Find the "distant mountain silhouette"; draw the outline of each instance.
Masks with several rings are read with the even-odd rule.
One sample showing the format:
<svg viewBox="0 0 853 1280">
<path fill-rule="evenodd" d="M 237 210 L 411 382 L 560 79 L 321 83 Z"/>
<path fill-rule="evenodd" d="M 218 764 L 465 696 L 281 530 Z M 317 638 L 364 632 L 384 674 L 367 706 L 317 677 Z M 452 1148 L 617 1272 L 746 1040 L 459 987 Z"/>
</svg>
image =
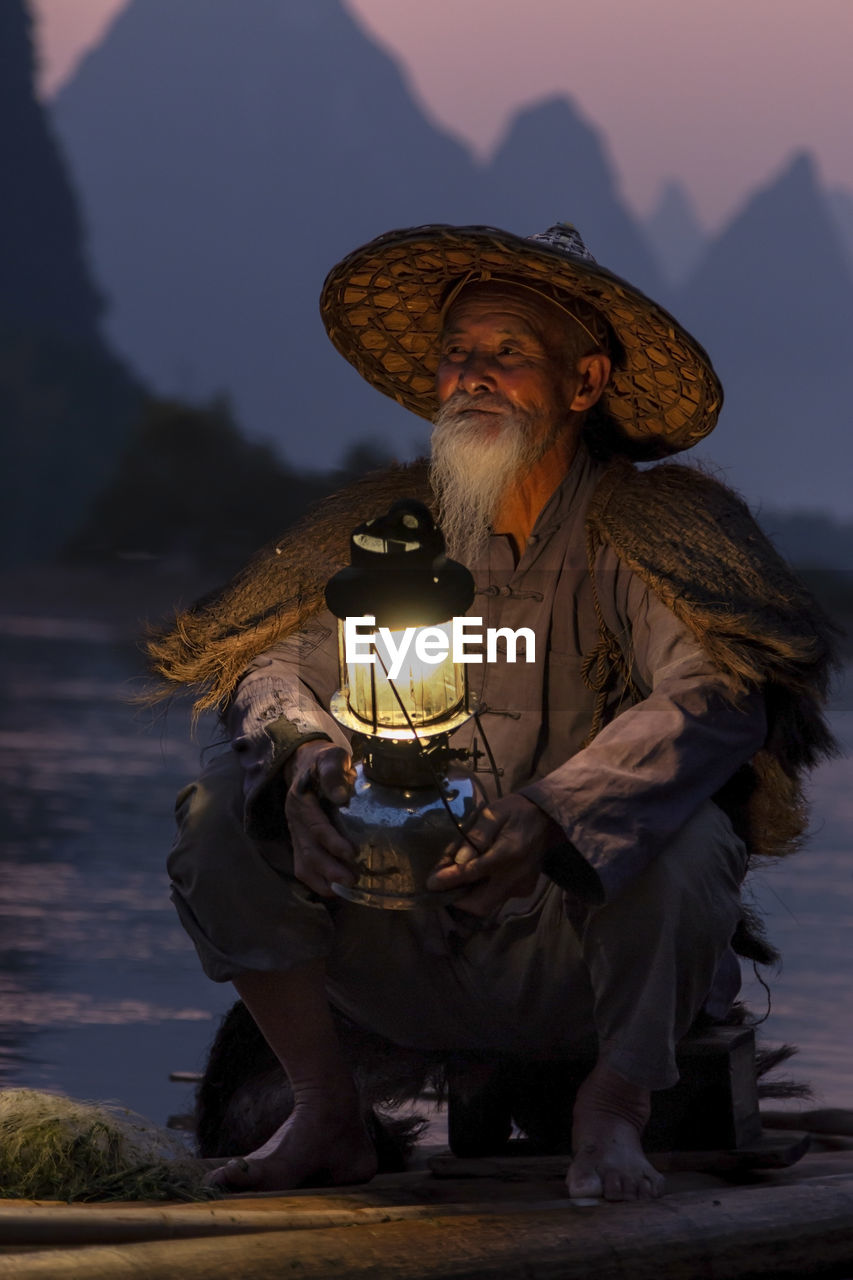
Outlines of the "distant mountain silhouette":
<svg viewBox="0 0 853 1280">
<path fill-rule="evenodd" d="M 3 54 L 0 81 L 0 170 L 4 178 L 0 212 L 0 479 L 0 566 L 52 556 L 81 515 L 89 500 L 109 477 L 142 392 L 106 348 L 97 331 L 102 302 L 86 267 L 81 219 L 53 131 L 34 95 L 31 20 L 23 0 L 2 0 L 0 7 L 0 48 Z"/>
<path fill-rule="evenodd" d="M 676 180 L 670 179 L 663 183 L 656 205 L 644 223 L 645 233 L 667 282 L 673 288 L 683 285 L 697 267 L 707 243 L 707 237 L 699 221 L 692 199 L 683 184 Z"/>
<path fill-rule="evenodd" d="M 112 338 L 161 393 L 205 399 L 225 388 L 238 418 L 257 437 L 274 438 L 290 461 L 303 466 L 329 466 L 356 437 L 384 435 L 404 454 L 427 428 L 365 385 L 333 350 L 317 317 L 317 300 L 325 274 L 343 253 L 389 228 L 435 221 L 495 223 L 528 235 L 563 217 L 577 222 L 602 260 L 653 289 L 658 276 L 650 254 L 621 204 L 601 142 L 568 103 L 551 102 L 520 117 L 490 166 L 479 166 L 461 145 L 424 118 L 396 64 L 367 37 L 338 0 L 132 0 L 54 103 L 55 120 L 72 161 L 89 222 L 97 275 L 113 305 L 106 325 Z"/>
<path fill-rule="evenodd" d="M 97 278 L 110 300 L 107 333 L 160 393 L 204 402 L 224 390 L 252 438 L 274 440 L 292 466 L 316 469 L 333 467 L 350 444 L 366 437 L 385 439 L 403 456 L 426 437 L 427 427 L 364 384 L 328 344 L 317 314 L 317 299 L 326 270 L 346 251 L 388 228 L 434 221 L 491 222 L 527 235 L 561 218 L 576 222 L 598 259 L 665 303 L 705 343 L 723 378 L 727 400 L 720 426 L 703 448 L 754 501 L 852 513 L 846 468 L 831 465 L 840 433 L 851 430 L 847 381 L 853 336 L 853 280 L 810 159 L 800 155 L 707 246 L 690 278 L 677 290 L 664 285 L 644 232 L 624 207 L 603 141 L 568 99 L 550 99 L 519 114 L 489 164 L 478 165 L 458 142 L 425 119 L 394 61 L 373 43 L 338 0 L 132 0 L 56 101 L 54 118 L 73 165 L 90 232 Z M 670 191 L 657 224 L 680 217 L 682 240 L 690 240 L 690 209 Z"/>
<path fill-rule="evenodd" d="M 829 209 L 846 255 L 848 264 L 853 274 L 853 192 L 845 188 L 839 187 L 830 190 L 827 194 Z"/>
<path fill-rule="evenodd" d="M 853 340 L 853 281 L 810 156 L 798 154 L 775 181 L 755 195 L 712 245 L 676 303 L 676 312 L 707 347 L 722 378 L 727 397 L 720 424 L 700 452 L 721 464 L 749 498 L 778 507 L 825 509 L 848 516 L 853 510 L 849 457 L 853 423 L 849 387 Z"/>
<path fill-rule="evenodd" d="M 102 304 L 84 263 L 82 230 L 77 206 L 51 126 L 32 93 L 33 62 L 31 18 L 22 0 L 4 0 L 0 7 L 0 48 L 3 52 L 0 79 L 0 171 L 3 175 L 3 194 L 0 200 L 0 325 L 28 326 L 68 337 L 94 339 Z"/>
<path fill-rule="evenodd" d="M 484 187 L 499 224 L 528 235 L 560 220 L 576 223 L 591 253 L 605 266 L 628 279 L 654 297 L 664 290 L 661 274 L 644 236 L 622 203 L 617 190 L 618 182 L 602 136 L 583 119 L 573 102 L 563 97 L 553 97 L 516 115 L 484 176 Z M 542 210 L 539 223 L 530 224 L 531 211 Z"/>
<path fill-rule="evenodd" d="M 367 38 L 335 0 L 134 0 L 111 27 L 103 44 L 88 56 L 55 105 L 55 120 L 70 154 L 90 223 L 97 275 L 113 303 L 107 329 L 119 347 L 160 391 L 203 399 L 225 388 L 233 398 L 238 419 L 256 435 L 276 438 L 290 460 L 327 466 L 355 436 L 391 430 L 402 434 L 405 447 L 420 430 L 416 421 L 365 385 L 334 351 L 322 330 L 317 303 L 325 273 L 345 252 L 389 227 L 468 216 L 473 188 L 471 161 L 461 145 L 432 127 L 417 110 L 394 63 Z"/>
</svg>

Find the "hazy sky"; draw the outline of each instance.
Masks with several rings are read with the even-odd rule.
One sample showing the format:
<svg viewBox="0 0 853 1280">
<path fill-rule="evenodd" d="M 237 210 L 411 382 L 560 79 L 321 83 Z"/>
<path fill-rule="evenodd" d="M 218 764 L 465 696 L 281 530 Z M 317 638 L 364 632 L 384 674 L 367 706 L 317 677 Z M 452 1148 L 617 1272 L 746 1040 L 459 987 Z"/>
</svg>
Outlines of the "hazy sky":
<svg viewBox="0 0 853 1280">
<path fill-rule="evenodd" d="M 417 98 L 434 118 L 485 153 L 497 141 L 512 110 L 555 92 L 571 94 L 589 121 L 604 130 L 628 200 L 641 213 L 650 209 L 662 179 L 676 175 L 687 184 L 708 227 L 715 227 L 758 185 L 775 173 L 795 149 L 809 148 L 817 155 L 825 184 L 853 189 L 853 0 L 683 0 L 456 0 L 345 0 L 349 8 L 371 34 L 404 63 Z M 30 0 L 39 18 L 43 92 L 52 93 L 126 0 Z"/>
</svg>

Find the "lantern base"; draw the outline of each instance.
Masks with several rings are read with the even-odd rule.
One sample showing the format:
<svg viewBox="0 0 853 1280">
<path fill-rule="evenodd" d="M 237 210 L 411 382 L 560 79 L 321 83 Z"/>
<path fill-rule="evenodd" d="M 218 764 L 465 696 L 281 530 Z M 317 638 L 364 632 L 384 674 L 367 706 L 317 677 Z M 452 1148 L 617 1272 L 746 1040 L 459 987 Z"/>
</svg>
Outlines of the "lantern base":
<svg viewBox="0 0 853 1280">
<path fill-rule="evenodd" d="M 368 890 L 361 891 L 357 886 L 349 886 L 335 882 L 331 886 L 334 893 L 341 898 L 359 905 L 387 910 L 433 909 L 449 905 L 461 896 L 463 891 L 459 889 L 444 891 L 427 891 L 417 894 L 403 894 L 395 896 L 387 893 L 378 893 Z"/>
<path fill-rule="evenodd" d="M 357 765 L 354 792 L 348 804 L 331 814 L 335 827 L 355 846 L 358 881 L 354 886 L 331 885 L 335 893 L 349 901 L 371 907 L 398 910 L 442 907 L 455 900 L 464 890 L 437 892 L 426 889 L 426 882 L 447 848 L 460 840 L 459 826 L 466 830 L 487 799 L 482 787 L 471 772 L 452 764 L 436 785 L 404 788 L 388 786 L 369 778 L 361 764 Z"/>
</svg>

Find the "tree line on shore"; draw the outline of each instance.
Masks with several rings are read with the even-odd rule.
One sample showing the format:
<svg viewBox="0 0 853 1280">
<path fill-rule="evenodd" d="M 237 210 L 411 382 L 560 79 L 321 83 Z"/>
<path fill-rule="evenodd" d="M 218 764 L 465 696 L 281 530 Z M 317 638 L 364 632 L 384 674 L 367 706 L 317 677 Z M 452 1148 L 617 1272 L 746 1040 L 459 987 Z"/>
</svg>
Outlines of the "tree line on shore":
<svg viewBox="0 0 853 1280">
<path fill-rule="evenodd" d="M 200 576 L 226 578 L 239 569 L 258 549 L 290 527 L 323 497 L 367 472 L 391 461 L 390 450 L 381 442 L 367 439 L 355 442 L 339 465 L 310 471 L 296 469 L 282 461 L 270 445 L 247 440 L 225 398 L 198 407 L 175 400 L 147 399 L 110 481 L 97 493 L 84 518 L 64 544 L 63 560 L 107 567 L 131 560 L 148 560 L 159 565 L 177 565 Z M 759 521 L 783 553 L 796 565 L 820 603 L 848 634 L 844 650 L 853 652 L 853 576 L 847 566 L 853 562 L 853 527 L 814 513 L 758 512 Z"/>
</svg>

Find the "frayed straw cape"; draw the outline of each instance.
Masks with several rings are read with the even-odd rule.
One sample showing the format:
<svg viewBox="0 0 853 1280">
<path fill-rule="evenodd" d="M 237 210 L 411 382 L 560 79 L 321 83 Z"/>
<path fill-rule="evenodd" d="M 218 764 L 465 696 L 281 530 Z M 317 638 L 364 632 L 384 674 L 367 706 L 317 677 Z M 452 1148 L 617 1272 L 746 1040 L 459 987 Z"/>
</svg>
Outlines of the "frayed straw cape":
<svg viewBox="0 0 853 1280">
<path fill-rule="evenodd" d="M 745 504 L 726 487 L 692 467 L 668 463 L 640 471 L 621 458 L 609 463 L 591 500 L 587 520 L 587 543 L 591 573 L 597 549 L 606 542 L 662 599 L 695 636 L 713 662 L 732 678 L 736 692 L 755 685 L 765 690 L 770 728 L 766 745 L 716 796 L 752 854 L 771 858 L 793 852 L 804 835 L 808 814 L 802 787 L 803 772 L 838 749 L 824 717 L 836 629 L 757 526 Z M 403 495 L 432 502 L 425 463 L 421 462 L 374 473 L 323 501 L 282 539 L 259 553 L 233 581 L 178 615 L 171 626 L 149 634 L 146 645 L 151 668 L 158 678 L 152 701 L 184 688 L 196 693 L 195 710 L 224 709 L 250 659 L 305 625 L 323 605 L 325 582 L 348 560 L 350 532 L 355 525 L 378 514 Z M 607 628 L 599 610 L 600 642 L 585 664 L 585 679 L 600 695 L 591 737 L 602 727 L 607 694 L 621 681 L 630 686 L 630 659 Z"/>
</svg>

